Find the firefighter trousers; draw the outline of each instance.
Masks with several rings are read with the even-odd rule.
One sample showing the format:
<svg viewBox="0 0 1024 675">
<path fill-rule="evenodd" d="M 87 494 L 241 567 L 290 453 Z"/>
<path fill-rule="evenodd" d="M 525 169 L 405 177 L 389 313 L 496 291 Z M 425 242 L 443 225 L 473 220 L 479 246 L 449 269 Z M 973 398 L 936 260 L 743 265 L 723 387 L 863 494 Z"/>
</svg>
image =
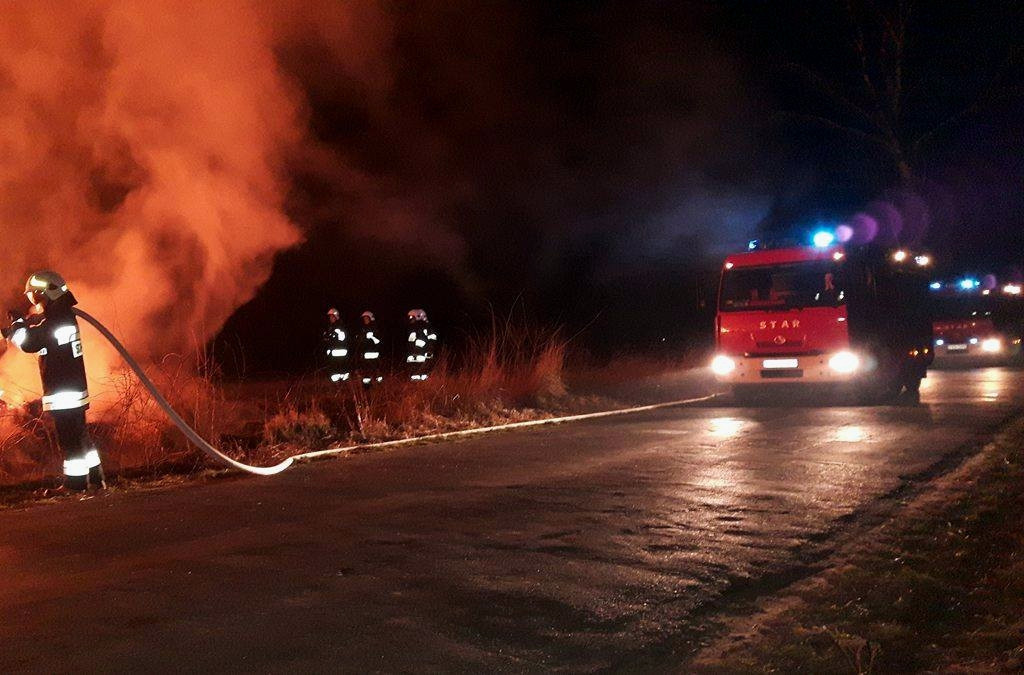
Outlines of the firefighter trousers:
<svg viewBox="0 0 1024 675">
<path fill-rule="evenodd" d="M 95 487 L 105 487 L 99 455 L 86 426 L 85 408 L 75 408 L 77 409 L 49 411 L 55 426 L 58 443 L 64 459 L 63 465 L 65 485 L 68 489 L 84 490 L 91 484 Z"/>
</svg>

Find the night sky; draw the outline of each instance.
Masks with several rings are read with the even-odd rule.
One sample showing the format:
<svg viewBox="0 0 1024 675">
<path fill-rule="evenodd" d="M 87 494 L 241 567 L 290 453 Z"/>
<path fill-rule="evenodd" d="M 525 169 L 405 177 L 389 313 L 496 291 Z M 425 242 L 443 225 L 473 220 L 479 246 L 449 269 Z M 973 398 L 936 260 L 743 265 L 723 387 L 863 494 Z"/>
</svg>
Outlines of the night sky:
<svg viewBox="0 0 1024 675">
<path fill-rule="evenodd" d="M 338 306 L 351 324 L 363 309 L 373 309 L 388 327 L 412 307 L 424 307 L 449 338 L 465 336 L 513 308 L 529 321 L 582 332 L 578 343 L 600 353 L 680 345 L 706 330 L 708 313 L 698 310 L 699 288 L 708 286 L 723 256 L 753 236 L 848 219 L 859 212 L 900 221 L 902 242 L 934 251 L 944 274 L 972 271 L 1019 277 L 1024 250 L 1023 11 L 1017 2 L 955 2 L 870 5 L 798 2 L 468 2 L 386 3 L 379 17 L 388 56 L 372 75 L 356 78 L 314 41 L 280 45 L 276 57 L 305 97 L 314 147 L 293 160 L 289 215 L 305 229 L 306 242 L 278 256 L 270 282 L 228 322 L 217 343 L 222 355 L 243 342 L 249 371 L 303 369 L 329 306 Z"/>
</svg>

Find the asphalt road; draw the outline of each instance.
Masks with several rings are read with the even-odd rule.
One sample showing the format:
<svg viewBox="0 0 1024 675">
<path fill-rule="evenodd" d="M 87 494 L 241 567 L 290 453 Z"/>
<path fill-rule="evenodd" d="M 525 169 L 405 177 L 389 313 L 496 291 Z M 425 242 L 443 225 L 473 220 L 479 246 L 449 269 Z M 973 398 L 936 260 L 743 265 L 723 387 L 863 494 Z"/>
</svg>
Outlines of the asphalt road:
<svg viewBox="0 0 1024 675">
<path fill-rule="evenodd" d="M 984 440 L 1024 402 L 1024 372 L 1001 369 L 934 373 L 926 382 L 920 407 L 729 406 L 727 401 L 362 455 L 297 467 L 275 478 L 244 478 L 0 512 L 0 671 L 172 670 L 343 671 L 672 669 L 713 629 L 715 614 L 801 576 L 841 539 L 850 537 Z"/>
</svg>

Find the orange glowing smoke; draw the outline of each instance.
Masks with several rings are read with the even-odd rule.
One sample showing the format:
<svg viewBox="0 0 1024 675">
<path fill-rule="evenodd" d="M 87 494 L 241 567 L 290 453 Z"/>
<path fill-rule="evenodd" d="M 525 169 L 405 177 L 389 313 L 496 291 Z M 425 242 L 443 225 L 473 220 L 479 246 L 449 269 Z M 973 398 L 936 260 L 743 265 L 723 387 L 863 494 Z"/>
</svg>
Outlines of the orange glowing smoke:
<svg viewBox="0 0 1024 675">
<path fill-rule="evenodd" d="M 284 156 L 305 141 L 301 99 L 275 63 L 269 14 L 242 0 L 208 2 L 138 1 L 124 2 L 46 2 L 6 3 L 0 29 L 0 212 L 0 281 L 13 301 L 28 272 L 40 267 L 56 269 L 67 278 L 82 307 L 108 324 L 143 359 L 173 351 L 186 352 L 215 333 L 234 310 L 248 300 L 269 275 L 274 254 L 299 242 L 301 233 L 282 210 L 287 189 L 282 167 Z M 13 355 L 13 348 L 0 361 L 0 384 L 12 401 L 39 388 L 34 358 Z M 83 326 L 90 377 L 102 380 L 119 362 L 89 327 Z"/>
</svg>

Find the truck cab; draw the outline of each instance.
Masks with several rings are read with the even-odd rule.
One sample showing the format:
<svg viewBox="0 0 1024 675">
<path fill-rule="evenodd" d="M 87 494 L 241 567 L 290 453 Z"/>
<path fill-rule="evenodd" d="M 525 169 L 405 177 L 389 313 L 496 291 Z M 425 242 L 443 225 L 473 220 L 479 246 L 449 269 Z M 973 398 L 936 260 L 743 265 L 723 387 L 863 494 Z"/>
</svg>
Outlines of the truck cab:
<svg viewBox="0 0 1024 675">
<path fill-rule="evenodd" d="M 785 386 L 827 385 L 855 389 L 868 396 L 887 398 L 905 391 L 915 396 L 933 358 L 931 324 L 927 309 L 928 281 L 924 272 L 931 258 L 902 249 L 888 250 L 873 246 L 846 246 L 829 239 L 827 245 L 767 247 L 753 245 L 749 251 L 727 257 L 722 269 L 716 319 L 716 353 L 711 366 L 718 381 L 732 385 L 737 397 Z"/>
</svg>

